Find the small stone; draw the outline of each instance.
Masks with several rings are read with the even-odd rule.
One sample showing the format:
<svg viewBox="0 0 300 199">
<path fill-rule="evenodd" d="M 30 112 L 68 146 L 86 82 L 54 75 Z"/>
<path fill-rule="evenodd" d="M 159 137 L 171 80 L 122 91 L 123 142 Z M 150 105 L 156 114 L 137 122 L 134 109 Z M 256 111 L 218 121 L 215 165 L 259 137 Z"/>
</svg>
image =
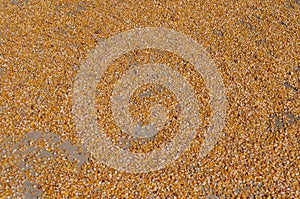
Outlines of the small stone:
<svg viewBox="0 0 300 199">
<path fill-rule="evenodd" d="M 223 32 L 220 30 L 213 30 L 213 34 L 218 36 L 221 37 L 223 36 Z"/>
</svg>

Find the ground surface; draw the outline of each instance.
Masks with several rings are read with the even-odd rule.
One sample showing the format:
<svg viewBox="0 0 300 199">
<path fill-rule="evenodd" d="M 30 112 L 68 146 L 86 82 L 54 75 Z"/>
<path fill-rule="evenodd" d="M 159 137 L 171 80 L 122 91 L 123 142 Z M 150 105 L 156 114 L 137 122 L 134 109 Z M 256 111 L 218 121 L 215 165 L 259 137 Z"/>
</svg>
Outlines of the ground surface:
<svg viewBox="0 0 300 199">
<path fill-rule="evenodd" d="M 300 198 L 299 185 L 300 141 L 300 90 L 300 45 L 300 2 L 290 0 L 248 1 L 97 1 L 42 1 L 0 0 L 0 7 L 0 194 L 0 198 L 40 197 L 49 198 L 233 198 Z M 87 84 L 86 90 L 90 89 L 88 81 L 75 84 L 84 67 L 95 64 L 97 59 L 85 60 L 95 48 L 108 49 L 107 39 L 126 31 L 146 27 L 167 28 L 184 35 L 200 44 L 212 61 L 220 76 L 211 68 L 210 76 L 203 76 L 192 63 L 175 53 L 156 48 L 138 49 L 121 55 L 109 64 L 98 80 L 95 90 L 94 116 L 102 133 L 112 140 L 111 144 L 131 154 L 140 154 L 162 149 L 171 143 L 181 129 L 184 112 L 179 95 L 188 90 L 179 86 L 184 80 L 176 80 L 173 87 L 164 86 L 162 82 L 168 82 L 168 75 L 152 77 L 152 71 L 143 70 L 142 65 L 150 63 L 161 63 L 185 77 L 192 89 L 197 107 L 198 118 L 191 117 L 191 121 L 198 120 L 197 132 L 190 145 L 168 164 L 157 168 L 153 164 L 153 171 L 144 172 L 150 164 L 135 168 L 120 169 L 124 162 L 104 163 L 114 153 L 98 151 L 101 139 L 88 133 L 91 129 L 83 123 L 77 124 L 85 110 L 75 109 L 77 102 L 85 102 L 84 93 L 78 92 L 76 96 L 76 89 Z M 201 147 L 212 123 L 213 112 L 224 110 L 214 101 L 206 82 L 218 82 L 218 77 L 227 93 L 223 97 L 226 114 L 219 117 L 225 123 L 218 133 L 218 139 L 202 158 Z M 128 114 L 137 122 L 129 130 L 132 134 L 124 132 L 119 124 L 126 123 L 124 117 L 114 115 L 114 111 L 118 110 L 118 99 L 113 91 L 116 85 L 120 85 L 119 94 L 124 96 L 136 80 L 142 81 L 147 75 L 152 78 L 153 83 L 146 83 L 133 90 L 129 98 Z M 97 68 L 92 68 L 87 79 L 94 80 Z M 126 83 L 118 84 L 124 75 L 130 80 Z M 130 74 L 125 72 L 136 67 L 141 67 Z M 189 48 L 183 43 L 180 53 Z M 157 74 L 167 70 L 157 67 Z M 174 46 L 170 40 L 166 39 L 167 45 Z M 181 88 L 177 93 L 170 88 Z M 116 50 L 122 50 L 118 42 Z M 141 130 L 147 124 L 149 129 Z M 114 98 L 117 106 L 112 105 Z"/>
</svg>

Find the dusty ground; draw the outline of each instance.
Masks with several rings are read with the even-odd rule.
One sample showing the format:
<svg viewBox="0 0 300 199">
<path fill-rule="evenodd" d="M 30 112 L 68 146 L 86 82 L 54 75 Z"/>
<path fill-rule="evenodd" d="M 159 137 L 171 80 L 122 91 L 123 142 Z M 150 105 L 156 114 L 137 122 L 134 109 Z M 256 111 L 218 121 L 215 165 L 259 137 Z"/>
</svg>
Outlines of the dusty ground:
<svg viewBox="0 0 300 199">
<path fill-rule="evenodd" d="M 46 198 L 216 198 L 300 198 L 299 186 L 300 142 L 299 130 L 300 116 L 299 92 L 300 70 L 300 39 L 299 35 L 300 2 L 296 0 L 241 1 L 97 1 L 42 1 L 0 0 L 0 7 L 0 151 L 0 198 L 18 198 L 24 195 L 39 195 Z M 138 65 L 153 62 L 164 63 L 188 78 L 194 88 L 198 101 L 202 106 L 199 116 L 202 122 L 197 135 L 192 144 L 175 162 L 157 171 L 138 174 L 119 171 L 98 162 L 94 156 L 83 150 L 72 112 L 72 95 L 75 78 L 89 52 L 106 39 L 125 31 L 145 27 L 161 27 L 175 30 L 184 34 L 196 41 L 205 49 L 222 76 L 226 92 L 227 103 L 225 124 L 218 142 L 204 158 L 198 158 L 200 144 L 203 140 L 203 134 L 210 122 L 211 108 L 209 102 L 209 93 L 201 76 L 193 68 L 192 64 L 170 52 L 153 49 L 139 50 L 122 55 L 109 66 L 97 86 L 96 104 L 98 123 L 115 145 L 135 153 L 141 153 L 161 148 L 175 136 L 181 123 L 176 118 L 181 114 L 177 107 L 178 101 L 172 91 L 149 84 L 139 88 L 132 96 L 135 105 L 130 108 L 132 117 L 140 119 L 142 123 L 147 123 L 147 117 L 150 104 L 160 99 L 162 104 L 170 109 L 168 117 L 174 118 L 163 131 L 158 133 L 155 139 L 131 139 L 119 129 L 112 119 L 109 102 L 114 84 L 133 63 Z M 40 133 L 32 134 L 32 132 L 45 132 L 44 139 Z M 147 96 L 149 90 L 155 94 Z M 75 159 L 83 161 L 79 163 Z"/>
</svg>

